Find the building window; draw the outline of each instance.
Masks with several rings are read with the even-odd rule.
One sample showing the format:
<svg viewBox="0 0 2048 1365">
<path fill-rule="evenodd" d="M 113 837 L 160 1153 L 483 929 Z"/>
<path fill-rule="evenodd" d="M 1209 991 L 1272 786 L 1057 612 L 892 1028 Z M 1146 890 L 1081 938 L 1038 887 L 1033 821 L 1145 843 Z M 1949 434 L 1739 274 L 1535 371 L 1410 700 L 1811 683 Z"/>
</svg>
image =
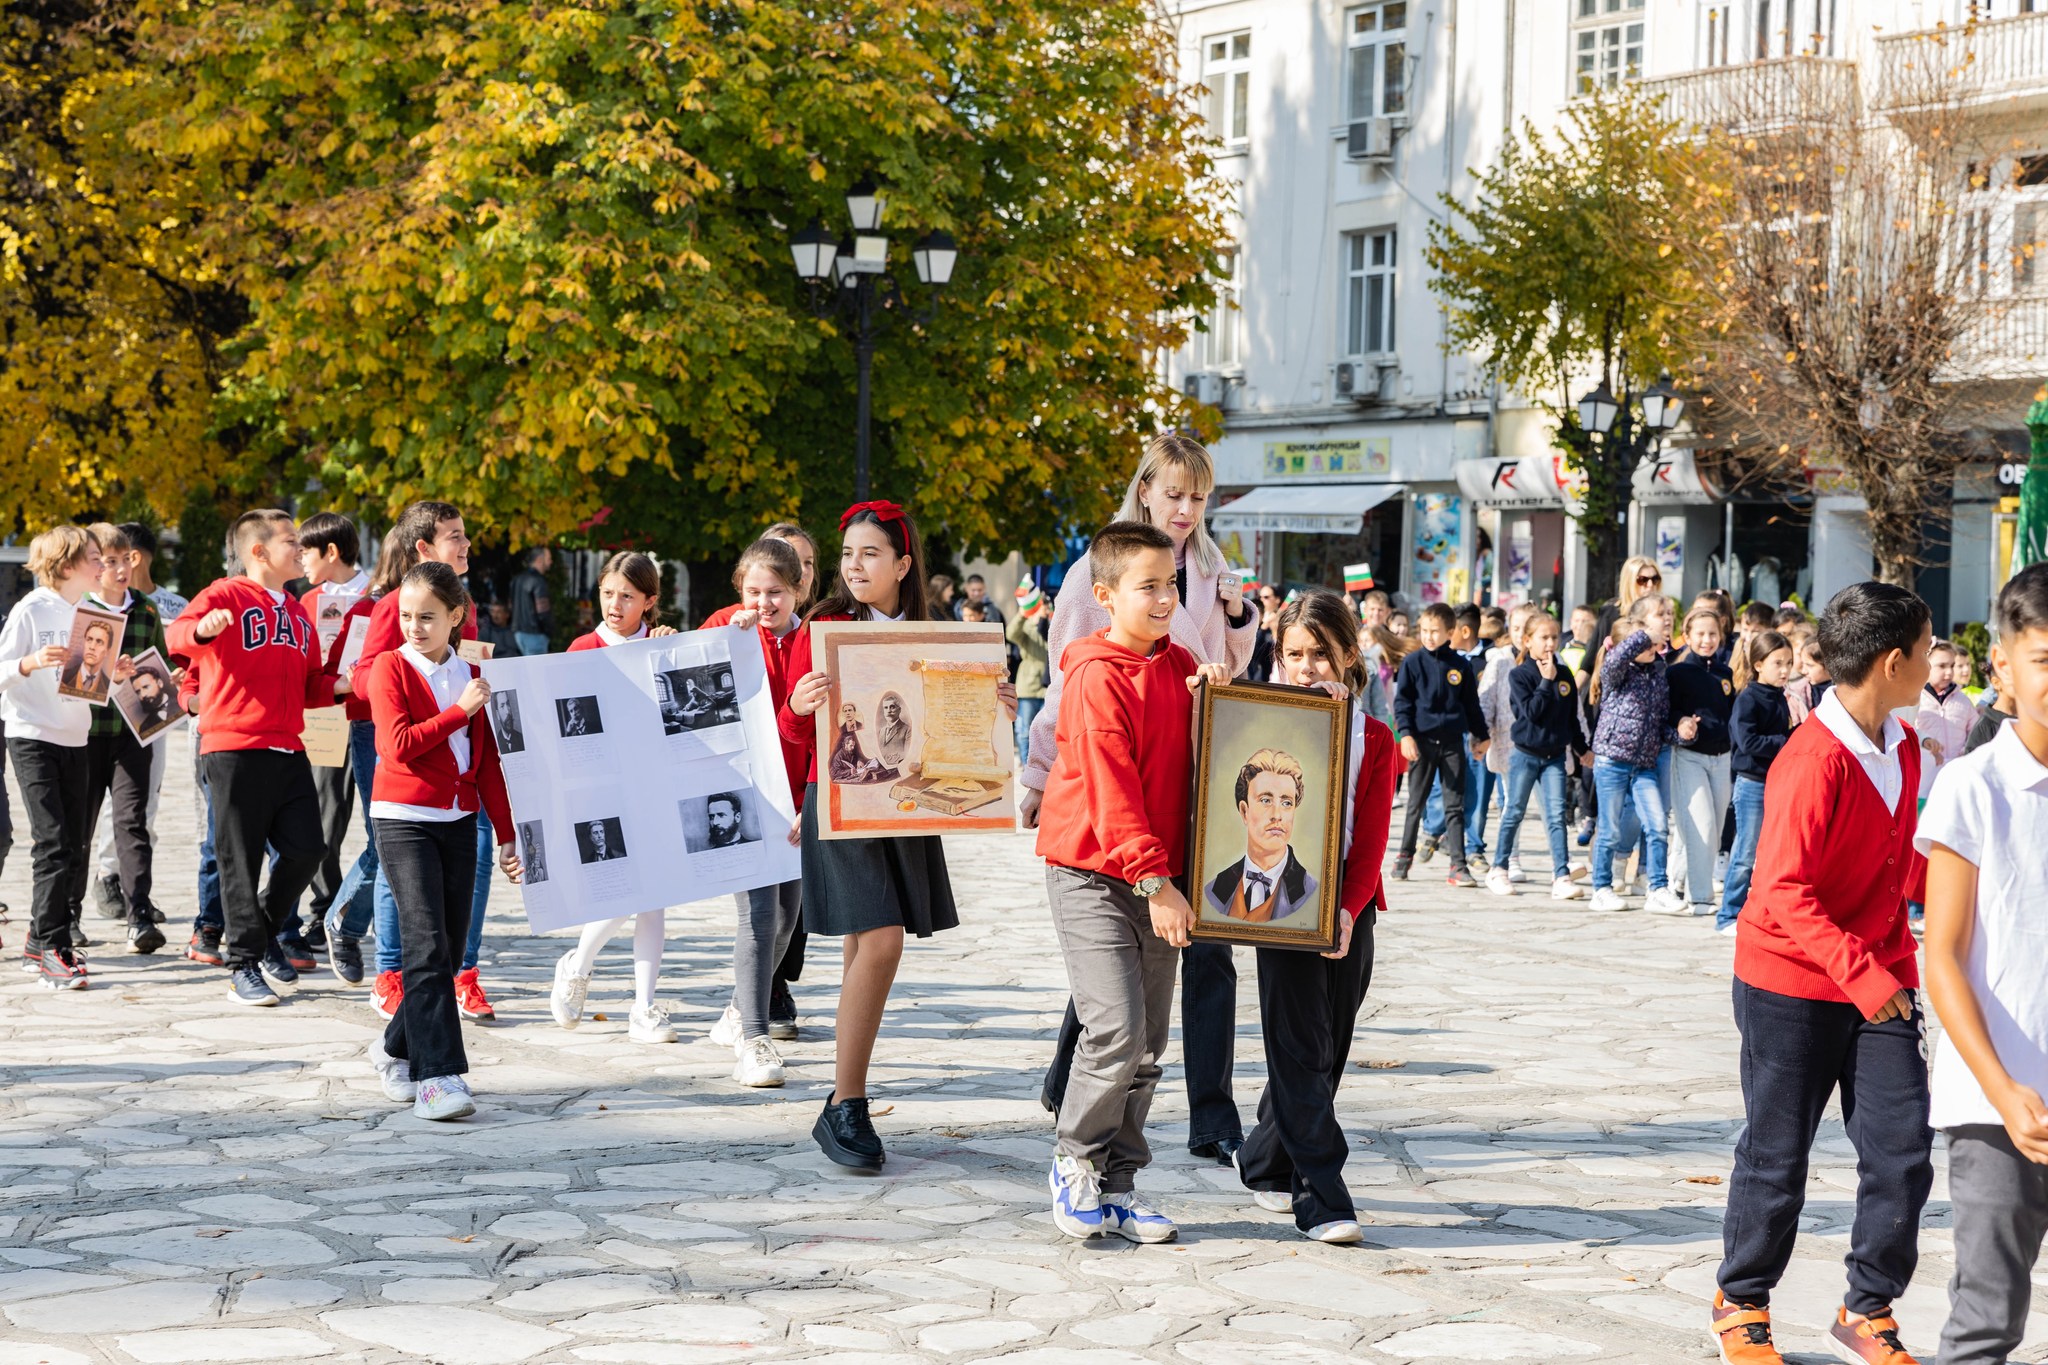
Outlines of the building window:
<svg viewBox="0 0 2048 1365">
<path fill-rule="evenodd" d="M 1703 68 L 1729 65 L 1729 39 L 1732 20 L 1731 7 L 1727 5 L 1708 6 L 1704 12 L 1704 42 L 1698 65 Z"/>
<path fill-rule="evenodd" d="M 1396 233 L 1392 230 L 1349 233 L 1343 239 L 1344 319 L 1345 355 L 1361 356 L 1389 352 L 1394 349 Z"/>
<path fill-rule="evenodd" d="M 1405 38 L 1406 0 L 1390 0 L 1348 12 L 1347 120 L 1354 122 L 1373 117 L 1401 114 L 1406 110 L 1406 47 Z"/>
<path fill-rule="evenodd" d="M 1207 116 L 1211 134 L 1227 144 L 1241 145 L 1247 142 L 1250 65 L 1250 33 L 1240 32 L 1205 39 L 1203 79 L 1207 92 Z"/>
<path fill-rule="evenodd" d="M 1636 79 L 1641 75 L 1644 49 L 1644 0 L 1571 0 L 1573 17 L 1574 86 L 1578 94 Z"/>
<path fill-rule="evenodd" d="M 1240 305 L 1241 290 L 1239 277 L 1241 252 L 1235 247 L 1219 251 L 1216 266 L 1210 277 L 1215 293 L 1213 305 L 1202 317 L 1201 324 L 1194 337 L 1194 368 L 1199 371 L 1224 371 L 1238 369 L 1242 364 L 1242 313 Z"/>
</svg>

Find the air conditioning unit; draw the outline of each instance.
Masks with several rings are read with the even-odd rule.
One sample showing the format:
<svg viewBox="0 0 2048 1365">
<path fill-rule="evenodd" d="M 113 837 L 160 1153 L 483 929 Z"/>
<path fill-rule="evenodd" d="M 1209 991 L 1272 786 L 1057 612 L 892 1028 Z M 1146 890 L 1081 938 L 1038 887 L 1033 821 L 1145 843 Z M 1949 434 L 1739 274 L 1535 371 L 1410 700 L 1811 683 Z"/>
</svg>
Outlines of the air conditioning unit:
<svg viewBox="0 0 2048 1365">
<path fill-rule="evenodd" d="M 1398 395 L 1399 361 L 1392 357 L 1338 362 L 1335 367 L 1334 387 L 1337 397 L 1361 404 L 1394 403 Z"/>
<path fill-rule="evenodd" d="M 1376 378 L 1372 373 L 1372 366 L 1357 362 L 1345 361 L 1335 365 L 1334 390 L 1339 398 L 1354 399 L 1376 385 Z"/>
<path fill-rule="evenodd" d="M 1379 403 L 1388 404 L 1396 402 L 1399 395 L 1400 366 L 1397 359 L 1389 359 L 1378 364 L 1374 397 Z"/>
<path fill-rule="evenodd" d="M 1347 132 L 1346 157 L 1351 161 L 1374 163 L 1388 163 L 1392 160 L 1394 136 L 1393 121 L 1386 117 L 1376 117 L 1350 122 Z"/>
<path fill-rule="evenodd" d="M 1229 385 L 1224 376 L 1206 371 L 1185 375 L 1183 382 L 1183 391 L 1185 396 L 1206 406 L 1220 408 L 1224 407 Z"/>
</svg>

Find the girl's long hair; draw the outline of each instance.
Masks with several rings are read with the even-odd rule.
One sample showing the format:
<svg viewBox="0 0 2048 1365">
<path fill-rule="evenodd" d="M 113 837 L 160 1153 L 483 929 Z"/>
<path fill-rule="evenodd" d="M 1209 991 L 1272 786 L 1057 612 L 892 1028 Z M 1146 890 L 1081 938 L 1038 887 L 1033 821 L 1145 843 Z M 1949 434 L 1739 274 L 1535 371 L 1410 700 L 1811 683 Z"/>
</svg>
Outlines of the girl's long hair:
<svg viewBox="0 0 2048 1365">
<path fill-rule="evenodd" d="M 648 556 L 640 552 L 620 551 L 607 559 L 596 580 L 600 591 L 605 578 L 615 575 L 622 577 L 634 590 L 650 599 L 642 618 L 642 624 L 650 629 L 660 623 L 660 599 L 661 577 L 658 565 Z"/>
<path fill-rule="evenodd" d="M 1384 652 L 1389 668 L 1397 668 L 1407 655 L 1419 647 L 1419 642 L 1415 637 L 1396 634 L 1387 625 L 1372 626 L 1368 632 L 1374 643 Z"/>
<path fill-rule="evenodd" d="M 397 588 L 407 572 L 418 562 L 416 554 L 409 553 L 398 528 L 394 526 L 385 534 L 374 570 L 367 587 L 368 596 L 380 598 Z"/>
<path fill-rule="evenodd" d="M 1147 442 L 1115 520 L 1150 524 L 1151 518 L 1141 499 L 1146 486 L 1174 472 L 1181 473 L 1190 489 L 1209 496 L 1215 488 L 1214 462 L 1205 447 L 1192 437 L 1176 431 L 1157 434 Z M 1205 576 L 1217 574 L 1225 567 L 1223 553 L 1210 535 L 1204 518 L 1197 521 L 1187 545 L 1188 560 L 1196 572 Z"/>
<path fill-rule="evenodd" d="M 1654 560 L 1646 556 L 1636 555 L 1625 560 L 1621 570 L 1616 601 L 1617 608 L 1625 612 L 1642 596 L 1648 595 L 1636 581 L 1644 569 L 1655 570 L 1661 579 L 1661 572 Z"/>
<path fill-rule="evenodd" d="M 1310 589 L 1281 608 L 1274 630 L 1276 657 L 1290 627 L 1299 626 L 1310 631 L 1331 661 L 1341 682 L 1356 698 L 1373 682 L 1364 663 L 1355 616 L 1345 598 L 1327 589 Z"/>
<path fill-rule="evenodd" d="M 899 584 L 899 607 L 902 620 L 919 622 L 933 620 L 928 604 L 924 552 L 915 522 L 906 511 L 899 520 L 884 521 L 872 511 L 863 510 L 852 517 L 842 529 L 842 534 L 853 526 L 865 524 L 877 526 L 888 539 L 896 554 L 910 559 L 909 569 Z M 855 599 L 835 571 L 833 591 L 809 610 L 804 617 L 806 623 L 822 617 L 843 616 L 862 621 L 872 619 L 869 608 Z"/>
<path fill-rule="evenodd" d="M 1775 650 L 1792 648 L 1790 641 L 1776 630 L 1765 630 L 1754 635 L 1746 645 L 1739 644 L 1732 652 L 1733 687 L 1739 692 L 1755 681 L 1758 668 Z"/>
<path fill-rule="evenodd" d="M 765 568 L 782 580 L 792 593 L 800 592 L 802 564 L 796 551 L 785 538 L 775 535 L 771 531 L 749 546 L 738 559 L 732 575 L 734 592 L 743 592 L 743 582 L 748 571 L 755 566 Z"/>
<path fill-rule="evenodd" d="M 1529 636 L 1546 621 L 1562 635 L 1562 627 L 1555 617 L 1540 608 L 1535 610 L 1525 619 L 1521 635 L 1515 647 L 1515 663 L 1517 667 L 1529 660 L 1530 656 L 1528 645 Z"/>
<path fill-rule="evenodd" d="M 762 539 L 774 539 L 786 542 L 800 539 L 810 547 L 814 563 L 814 577 L 809 593 L 803 600 L 798 602 L 796 609 L 799 615 L 815 596 L 818 590 L 816 567 L 819 551 L 817 539 L 798 523 L 783 521 L 770 526 L 762 534 Z M 791 582 L 791 586 L 801 591 L 801 564 L 799 560 L 799 577 Z"/>
</svg>

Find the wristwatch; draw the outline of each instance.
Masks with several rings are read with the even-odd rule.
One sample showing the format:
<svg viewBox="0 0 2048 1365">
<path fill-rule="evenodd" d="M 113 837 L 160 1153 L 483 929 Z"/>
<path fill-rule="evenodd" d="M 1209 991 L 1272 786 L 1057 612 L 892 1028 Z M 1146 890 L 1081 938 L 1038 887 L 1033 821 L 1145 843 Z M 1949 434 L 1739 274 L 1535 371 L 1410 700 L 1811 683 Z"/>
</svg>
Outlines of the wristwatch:
<svg viewBox="0 0 2048 1365">
<path fill-rule="evenodd" d="M 1132 885 L 1133 893 L 1141 899 L 1148 899 L 1157 894 L 1166 886 L 1168 880 L 1165 876 L 1154 875 L 1141 879 Z"/>
</svg>

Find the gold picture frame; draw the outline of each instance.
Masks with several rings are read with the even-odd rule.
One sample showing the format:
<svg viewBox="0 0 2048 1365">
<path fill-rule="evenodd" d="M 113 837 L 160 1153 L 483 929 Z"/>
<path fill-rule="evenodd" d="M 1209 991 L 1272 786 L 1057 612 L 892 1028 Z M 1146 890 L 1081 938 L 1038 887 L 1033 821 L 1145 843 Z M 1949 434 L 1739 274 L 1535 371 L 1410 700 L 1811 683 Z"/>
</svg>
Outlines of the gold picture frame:
<svg viewBox="0 0 2048 1365">
<path fill-rule="evenodd" d="M 1261 683 L 1203 686 L 1196 704 L 1194 791 L 1190 815 L 1188 897 L 1196 916 L 1191 936 L 1204 941 L 1326 952 L 1337 946 L 1349 734 L 1348 704 L 1317 690 Z"/>
</svg>

